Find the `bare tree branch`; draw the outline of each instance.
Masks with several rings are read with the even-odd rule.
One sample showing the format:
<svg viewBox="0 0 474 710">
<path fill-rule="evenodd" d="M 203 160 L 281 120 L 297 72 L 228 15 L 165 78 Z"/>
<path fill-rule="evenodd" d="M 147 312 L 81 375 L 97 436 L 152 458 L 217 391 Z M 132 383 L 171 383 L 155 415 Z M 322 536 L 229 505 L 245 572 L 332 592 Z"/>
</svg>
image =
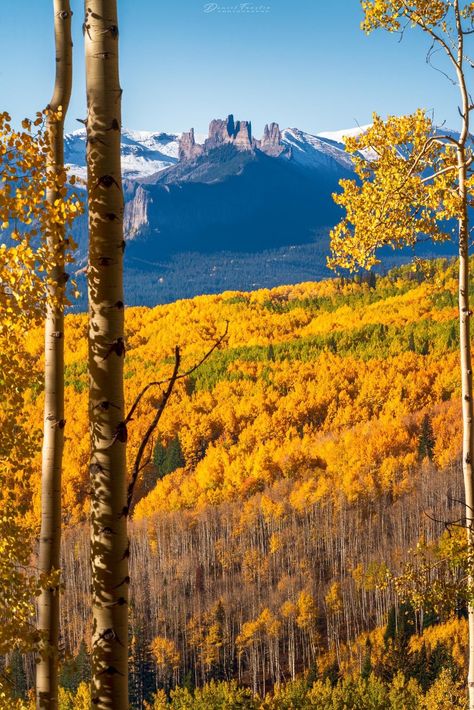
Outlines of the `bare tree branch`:
<svg viewBox="0 0 474 710">
<path fill-rule="evenodd" d="M 179 347 L 175 347 L 175 363 L 173 373 L 171 377 L 168 381 L 168 386 L 162 396 L 161 400 L 154 417 L 145 434 L 142 440 L 137 453 L 132 471 L 131 479 L 128 487 L 127 500 L 127 512 L 130 513 L 134 490 L 140 472 L 143 468 L 142 461 L 148 443 L 159 422 L 163 412 L 170 397 L 177 379 L 181 360 Z"/>
<path fill-rule="evenodd" d="M 148 383 L 138 396 L 135 401 L 126 419 L 127 424 L 131 419 L 145 393 L 152 387 L 167 384 L 167 388 L 163 393 L 154 417 L 147 430 L 140 444 L 133 466 L 127 496 L 127 515 L 130 515 L 134 491 L 140 473 L 151 461 L 150 455 L 144 463 L 143 460 L 148 444 L 159 422 L 167 404 L 171 396 L 175 385 L 177 381 L 186 377 L 195 372 L 210 356 L 220 345 L 227 335 L 229 323 L 226 320 L 226 327 L 223 335 L 219 338 L 205 355 L 191 368 L 183 373 L 179 374 L 179 370 L 181 362 L 181 356 L 179 347 L 175 347 L 175 362 L 173 372 L 170 378 L 161 381 Z"/>
<path fill-rule="evenodd" d="M 211 355 L 222 343 L 228 334 L 229 321 L 226 321 L 226 327 L 224 332 L 221 337 L 217 340 L 209 351 L 204 355 L 202 359 L 191 368 L 185 372 L 176 376 L 176 380 L 182 379 L 194 373 Z M 130 422 L 139 404 L 143 397 L 150 388 L 167 384 L 170 380 L 169 378 L 159 381 L 155 381 L 148 383 L 138 395 L 127 416 L 125 422 L 126 424 Z"/>
</svg>

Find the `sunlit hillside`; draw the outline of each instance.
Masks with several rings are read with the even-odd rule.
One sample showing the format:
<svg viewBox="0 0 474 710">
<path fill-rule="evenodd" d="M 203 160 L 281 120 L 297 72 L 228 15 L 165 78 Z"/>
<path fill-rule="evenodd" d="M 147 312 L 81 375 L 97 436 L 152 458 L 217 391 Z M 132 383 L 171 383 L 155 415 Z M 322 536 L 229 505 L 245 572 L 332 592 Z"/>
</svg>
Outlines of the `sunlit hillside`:
<svg viewBox="0 0 474 710">
<path fill-rule="evenodd" d="M 137 485 L 131 536 L 132 622 L 135 660 L 132 669 L 137 697 L 144 697 L 160 684 L 235 678 L 263 694 L 278 681 L 318 667 L 321 674 L 356 672 L 365 665 L 395 674 L 400 656 L 413 659 L 406 667 L 408 677 L 428 647 L 409 641 L 413 633 L 440 621 L 452 624 L 452 608 L 414 615 L 400 650 L 388 653 L 385 626 L 392 613 L 399 629 L 403 615 L 386 575 L 401 572 L 417 542 L 433 546 L 445 529 L 438 521 L 459 516 L 461 432 L 454 265 L 438 261 L 421 268 L 403 267 L 381 277 L 338 279 L 246 293 L 229 292 L 152 308 L 134 308 L 127 311 L 126 393 L 129 409 L 146 384 L 170 378 L 177 344 L 182 351 L 182 373 L 197 364 L 229 326 L 227 338 L 195 372 L 179 381 L 162 417 Z M 69 416 L 64 468 L 65 574 L 68 581 L 63 608 L 65 654 L 72 659 L 80 653 L 89 623 L 86 519 L 89 508 L 85 315 L 67 317 L 66 399 Z M 129 469 L 161 398 L 164 385 L 150 388 L 129 424 Z M 453 651 L 453 638 L 440 627 L 440 669 L 450 664 L 462 673 L 463 651 Z M 37 521 L 39 480 L 31 479 L 31 515 Z M 42 394 L 35 390 L 30 397 L 41 421 Z M 31 342 L 32 355 L 41 357 L 40 333 Z M 465 634 L 465 625 L 459 624 L 456 638 Z M 158 660 L 150 662 L 151 642 Z M 378 628 L 371 642 L 366 635 Z"/>
<path fill-rule="evenodd" d="M 135 519 L 141 519 L 161 510 L 197 510 L 226 501 L 247 500 L 259 492 L 268 495 L 272 487 L 286 486 L 288 502 L 298 510 L 329 495 L 343 495 L 349 501 L 390 493 L 396 496 L 411 489 L 413 474 L 421 465 L 420 440 L 428 418 L 433 440 L 428 453 L 433 465 L 442 468 L 456 461 L 459 451 L 459 390 L 454 270 L 439 261 L 428 276 L 407 266 L 371 282 L 331 280 L 246 293 L 227 292 L 217 296 L 205 296 L 152 309 L 134 308 L 127 311 L 126 391 L 129 407 L 146 383 L 165 379 L 172 374 L 175 345 L 181 347 L 183 372 L 195 365 L 229 325 L 225 343 L 194 373 L 178 383 L 155 436 L 154 458 L 143 475 Z M 67 522 L 79 522 L 87 512 L 87 400 L 85 315 L 68 317 L 66 366 L 67 410 L 76 414 L 67 423 L 65 473 Z M 145 397 L 128 426 L 131 462 L 163 388 L 154 387 Z M 38 356 L 41 351 L 40 333 L 31 343 Z M 39 421 L 42 395 L 34 392 Z M 31 481 L 36 510 L 38 485 Z"/>
</svg>

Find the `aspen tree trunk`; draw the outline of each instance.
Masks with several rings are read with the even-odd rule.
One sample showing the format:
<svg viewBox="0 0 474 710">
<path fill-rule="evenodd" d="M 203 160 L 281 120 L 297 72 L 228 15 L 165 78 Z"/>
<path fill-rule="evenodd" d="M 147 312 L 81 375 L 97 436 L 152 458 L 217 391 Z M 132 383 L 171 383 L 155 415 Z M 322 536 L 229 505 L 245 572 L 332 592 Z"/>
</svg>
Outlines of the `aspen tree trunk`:
<svg viewBox="0 0 474 710">
<path fill-rule="evenodd" d="M 123 234 L 123 199 L 120 156 L 121 120 L 121 90 L 119 82 L 117 0 L 86 0 L 84 30 L 86 51 L 88 196 L 89 208 L 89 254 L 88 277 L 89 307 L 89 369 L 90 381 L 89 408 L 91 443 L 91 542 L 93 626 L 92 649 L 92 706 L 105 710 L 128 710 L 128 569 L 129 543 L 127 535 L 126 434 L 123 387 L 124 339 L 124 314 L 122 269 L 124 245 Z"/>
<path fill-rule="evenodd" d="M 459 308 L 460 330 L 460 348 L 462 391 L 463 439 L 463 470 L 466 513 L 466 524 L 468 551 L 471 556 L 474 549 L 474 472 L 472 459 L 474 452 L 473 393 L 472 361 L 470 335 L 470 324 L 471 312 L 469 306 L 469 252 L 468 248 L 469 228 L 467 208 L 465 150 L 459 148 L 458 153 L 459 194 L 463 201 L 463 210 L 459 223 Z M 471 598 L 468 605 L 469 649 L 468 688 L 469 692 L 469 709 L 474 710 L 474 602 Z M 471 569 L 469 576 L 468 585 L 470 596 L 474 589 L 474 576 Z"/>
<path fill-rule="evenodd" d="M 54 267 L 49 276 L 51 280 L 50 293 L 52 301 L 48 303 L 45 326 L 45 381 L 44 436 L 42 460 L 41 527 L 39 545 L 39 571 L 49 574 L 60 567 L 61 520 L 61 480 L 64 431 L 64 288 L 65 281 L 64 230 L 57 230 L 47 235 L 47 246 L 54 259 Z M 48 108 L 56 114 L 61 107 L 61 117 L 49 116 L 47 128 L 51 152 L 51 170 L 62 170 L 64 166 L 64 120 L 70 100 L 72 81 L 72 67 L 71 12 L 69 0 L 53 0 L 56 55 L 56 77 L 53 97 Z M 43 590 L 38 603 L 38 629 L 45 635 L 36 669 L 37 708 L 55 710 L 58 706 L 58 648 L 59 626 L 59 585 Z M 47 199 L 52 204 L 59 196 L 55 190 L 48 190 Z"/>
<path fill-rule="evenodd" d="M 459 251 L 460 255 L 459 276 L 460 347 L 461 361 L 462 389 L 463 439 L 463 469 L 466 512 L 466 522 L 468 550 L 471 555 L 474 549 L 474 529 L 473 524 L 474 508 L 473 465 L 472 458 L 474 450 L 472 364 L 470 336 L 469 280 L 468 241 L 468 229 L 467 206 L 464 204 L 463 215 L 460 220 L 459 229 Z M 469 690 L 469 709 L 474 710 L 474 604 L 471 599 L 468 604 L 469 652 L 468 686 Z M 463 160 L 459 179 L 460 194 L 465 194 L 465 169 Z M 468 587 L 471 595 L 474 587 L 474 577 L 471 570 L 468 581 Z"/>
<path fill-rule="evenodd" d="M 464 71 L 464 36 L 461 19 L 459 0 L 454 0 L 454 8 L 457 32 L 457 60 L 455 67 L 461 99 L 461 109 L 462 125 L 457 150 L 458 192 L 462 206 L 459 221 L 459 312 L 460 338 L 460 353 L 462 397 L 463 441 L 462 457 L 466 516 L 466 528 L 468 552 L 471 560 L 474 550 L 474 478 L 473 457 L 474 453 L 473 390 L 472 361 L 470 333 L 470 321 L 472 314 L 469 305 L 469 232 L 468 197 L 466 184 L 467 176 L 467 165 L 466 144 L 469 137 L 469 129 L 471 104 Z M 469 599 L 468 603 L 469 653 L 468 676 L 469 710 L 474 710 L 474 601 L 472 597 L 474 590 L 474 577 L 471 561 L 469 561 L 470 571 L 468 581 Z"/>
</svg>

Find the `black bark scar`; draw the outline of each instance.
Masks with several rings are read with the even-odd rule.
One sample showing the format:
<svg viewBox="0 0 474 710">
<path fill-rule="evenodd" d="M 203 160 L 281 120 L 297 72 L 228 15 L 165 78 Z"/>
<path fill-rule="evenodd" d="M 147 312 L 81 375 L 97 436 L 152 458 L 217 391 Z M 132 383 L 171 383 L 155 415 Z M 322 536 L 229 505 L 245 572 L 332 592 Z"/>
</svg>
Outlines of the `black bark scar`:
<svg viewBox="0 0 474 710">
<path fill-rule="evenodd" d="M 106 354 L 102 361 L 106 360 L 111 354 L 115 352 L 118 357 L 124 357 L 126 350 L 124 341 L 123 337 L 120 337 L 110 345 L 109 349 Z"/>
<path fill-rule="evenodd" d="M 96 184 L 94 188 L 94 191 L 97 187 L 101 186 L 107 189 L 113 186 L 114 184 L 120 191 L 120 187 L 118 183 L 114 177 L 110 175 L 105 175 L 100 177 Z"/>
</svg>

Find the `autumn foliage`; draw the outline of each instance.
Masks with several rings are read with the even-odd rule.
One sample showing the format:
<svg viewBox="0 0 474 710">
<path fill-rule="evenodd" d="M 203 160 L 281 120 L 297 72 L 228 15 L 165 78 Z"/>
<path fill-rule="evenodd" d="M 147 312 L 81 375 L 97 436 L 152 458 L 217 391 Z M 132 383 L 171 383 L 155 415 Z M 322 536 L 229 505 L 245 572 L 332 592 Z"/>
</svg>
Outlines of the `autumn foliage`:
<svg viewBox="0 0 474 710">
<path fill-rule="evenodd" d="M 205 296 L 151 309 L 129 309 L 125 379 L 128 409 L 148 382 L 166 380 L 172 371 L 174 346 L 180 344 L 184 370 L 199 360 L 230 322 L 227 339 L 197 371 L 177 384 L 148 453 L 149 462 L 140 474 L 131 530 L 132 634 L 131 679 L 134 697 L 148 697 L 156 682 L 168 688 L 191 677 L 198 686 L 215 677 L 237 678 L 262 694 L 281 678 L 291 678 L 315 665 L 328 674 L 334 663 L 344 673 L 347 650 L 359 635 L 384 624 L 396 597 L 387 584 L 388 571 L 402 575 L 409 548 L 415 547 L 421 531 L 434 542 L 443 528 L 422 513 L 426 509 L 435 519 L 459 514 L 446 492 L 459 501 L 459 395 L 454 264 L 440 261 L 423 266 L 398 268 L 385 276 L 304 284 L 254 292 Z M 71 659 L 79 653 L 83 638 L 89 643 L 89 579 L 86 558 L 87 537 L 80 526 L 88 514 L 85 317 L 79 314 L 67 316 L 66 398 L 69 414 L 64 467 L 66 532 L 63 557 L 68 585 L 62 602 L 66 652 Z M 131 461 L 156 408 L 162 388 L 149 389 L 128 427 Z M 31 501 L 28 519 L 36 525 L 38 504 L 34 471 L 24 501 Z M 40 332 L 29 339 L 30 361 L 41 367 Z M 41 412 L 42 392 L 38 388 L 27 393 L 33 410 Z M 359 672 L 367 652 L 363 645 L 356 655 Z M 442 610 L 447 620 L 453 608 Z M 423 627 L 417 611 L 418 632 Z"/>
<path fill-rule="evenodd" d="M 457 416 L 459 385 L 456 370 L 455 285 L 453 267 L 437 264 L 427 279 L 422 272 L 404 268 L 379 279 L 375 289 L 366 283 L 336 280 L 245 294 L 226 293 L 149 309 L 130 309 L 128 319 L 126 381 L 129 407 L 147 381 L 166 379 L 171 374 L 174 344 L 180 343 L 185 368 L 200 358 L 229 320 L 228 341 L 197 372 L 179 384 L 164 413 L 149 465 L 142 475 L 135 519 L 142 519 L 159 511 L 196 510 L 227 501 L 248 499 L 285 480 L 291 505 L 298 510 L 329 495 L 344 495 L 348 501 L 378 496 L 382 492 L 396 496 L 411 489 L 412 473 L 420 464 L 420 438 L 427 421 L 434 440 L 426 456 L 441 468 L 456 462 L 459 453 Z M 70 523 L 83 521 L 88 509 L 85 318 L 81 315 L 67 318 L 66 393 L 68 411 L 75 413 L 69 420 L 65 456 L 65 519 Z M 131 459 L 145 431 L 160 392 L 159 388 L 148 391 L 129 427 Z M 41 361 L 40 332 L 30 340 L 30 356 Z M 33 512 L 39 509 L 35 477 L 31 481 Z M 32 406 L 41 410 L 41 393 L 32 393 Z"/>
<path fill-rule="evenodd" d="M 0 527 L 0 655 L 16 649 L 32 650 L 39 639 L 34 623 L 34 599 L 44 585 L 56 583 L 54 579 L 36 575 L 31 558 L 33 536 L 25 517 L 31 482 L 37 475 L 36 458 L 39 454 L 41 414 L 35 420 L 37 427 L 31 425 L 31 404 L 41 386 L 41 375 L 29 346 L 31 331 L 42 323 L 46 306 L 48 280 L 45 275 L 54 256 L 45 248 L 44 231 L 48 228 L 53 230 L 60 225 L 69 226 L 80 208 L 75 196 L 66 197 L 65 175 L 52 176 L 47 169 L 49 162 L 48 142 L 43 130 L 45 114 L 38 114 L 35 122 L 24 120 L 22 130 L 12 130 L 9 114 L 3 112 L 0 116 L 0 224 L 3 232 L 9 232 L 0 249 L 0 399 L 2 403 L 0 418 L 2 437 L 0 447 L 0 490 L 1 504 Z M 50 206 L 45 199 L 47 188 L 55 186 L 65 198 Z M 0 679 L 0 698 L 5 699 L 9 686 Z"/>
</svg>

